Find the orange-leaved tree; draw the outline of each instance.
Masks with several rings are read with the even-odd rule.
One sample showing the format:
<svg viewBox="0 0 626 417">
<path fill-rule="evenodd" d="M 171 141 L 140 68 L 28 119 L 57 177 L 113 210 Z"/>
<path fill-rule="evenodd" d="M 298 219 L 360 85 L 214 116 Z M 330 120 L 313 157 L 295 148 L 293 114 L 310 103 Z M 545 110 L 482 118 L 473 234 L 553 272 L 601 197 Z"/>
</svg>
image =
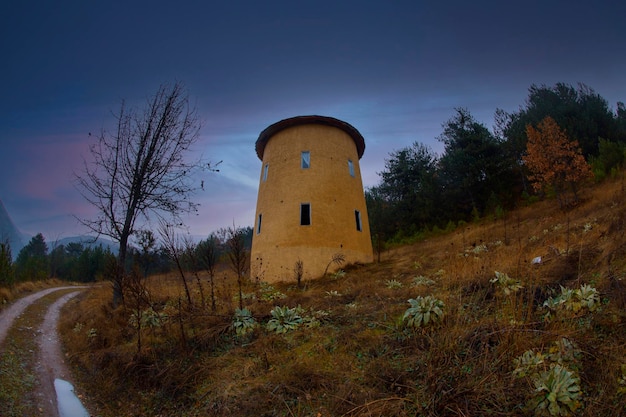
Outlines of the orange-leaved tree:
<svg viewBox="0 0 626 417">
<path fill-rule="evenodd" d="M 541 190 L 551 186 L 557 198 L 562 209 L 568 205 L 568 191 L 571 191 L 574 201 L 578 201 L 577 186 L 581 181 L 592 176 L 591 170 L 584 158 L 577 141 L 569 139 L 566 134 L 549 115 L 539 123 L 536 128 L 531 125 L 525 126 L 528 139 L 526 153 L 522 159 L 530 172 L 529 177 L 535 190 Z"/>
</svg>

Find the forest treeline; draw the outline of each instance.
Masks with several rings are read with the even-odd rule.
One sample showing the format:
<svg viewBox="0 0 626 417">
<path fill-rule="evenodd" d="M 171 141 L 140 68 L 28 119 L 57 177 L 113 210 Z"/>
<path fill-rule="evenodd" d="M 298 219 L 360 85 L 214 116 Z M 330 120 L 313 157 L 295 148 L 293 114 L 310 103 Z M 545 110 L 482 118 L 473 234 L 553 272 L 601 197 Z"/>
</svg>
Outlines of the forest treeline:
<svg viewBox="0 0 626 417">
<path fill-rule="evenodd" d="M 379 173 L 381 183 L 365 191 L 372 236 L 376 247 L 382 248 L 385 243 L 398 243 L 412 239 L 434 230 L 456 228 L 459 223 L 489 216 L 500 217 L 507 211 L 546 195 L 564 196 L 566 192 L 575 192 L 580 180 L 593 177 L 600 180 L 618 170 L 624 162 L 626 138 L 626 108 L 621 101 L 614 112 L 606 100 L 583 83 L 575 87 L 561 82 L 552 86 L 531 86 L 526 100 L 517 112 L 509 113 L 501 109 L 495 111 L 493 130 L 476 121 L 468 109 L 458 107 L 451 118 L 442 125 L 443 131 L 437 139 L 443 144 L 443 151 L 439 156 L 430 148 L 419 142 L 392 152 L 385 162 L 385 169 Z M 536 137 L 534 148 L 529 146 L 529 135 Z M 561 203 L 572 204 L 566 200 L 558 199 Z M 565 172 L 576 168 L 577 173 Z"/>
<path fill-rule="evenodd" d="M 606 100 L 589 87 L 581 84 L 576 87 L 563 83 L 552 86 L 531 86 L 526 100 L 517 112 L 508 113 L 500 109 L 495 110 L 495 124 L 491 130 L 474 118 L 468 109 L 457 108 L 450 119 L 442 125 L 443 131 L 437 139 L 443 144 L 443 152 L 439 155 L 420 142 L 392 152 L 386 160 L 379 184 L 366 190 L 365 194 L 374 246 L 380 250 L 385 244 L 406 242 L 437 230 L 450 230 L 462 223 L 490 216 L 498 219 L 507 211 L 546 195 L 555 196 L 564 208 L 571 203 L 566 193 L 576 194 L 578 184 L 589 177 L 600 180 L 621 168 L 625 159 L 626 139 L 626 106 L 619 101 L 614 112 Z M 43 235 L 38 234 L 23 248 L 14 261 L 9 243 L 0 241 L 0 286 L 10 286 L 20 281 L 56 278 L 81 282 L 91 282 L 114 275 L 116 256 L 107 248 L 76 243 L 48 246 Z M 144 276 L 154 273 L 206 270 L 207 264 L 221 258 L 229 262 L 229 244 L 234 236 L 244 235 L 247 248 L 251 245 L 252 227 L 231 229 L 225 228 L 196 243 L 172 235 L 160 240 L 149 230 L 137 232 L 124 262 L 126 271 L 135 268 Z"/>
<path fill-rule="evenodd" d="M 116 255 L 107 247 L 76 242 L 48 245 L 44 236 L 40 233 L 31 239 L 20 251 L 14 261 L 9 243 L 0 241 L 0 287 L 10 287 L 19 282 L 44 280 L 50 278 L 56 278 L 69 281 L 87 283 L 108 279 L 116 265 Z M 242 245 L 249 249 L 251 245 L 252 235 L 252 227 L 224 228 L 213 233 L 205 239 L 197 242 L 184 237 L 170 235 L 168 240 L 160 241 L 154 233 L 148 230 L 138 232 L 135 241 L 128 249 L 129 255 L 126 264 L 128 270 L 135 268 L 138 274 L 145 276 L 152 274 L 169 272 L 181 268 L 185 271 L 192 272 L 208 269 L 207 262 L 214 264 L 227 259 L 230 249 L 229 242 L 235 237 L 241 237 Z"/>
</svg>

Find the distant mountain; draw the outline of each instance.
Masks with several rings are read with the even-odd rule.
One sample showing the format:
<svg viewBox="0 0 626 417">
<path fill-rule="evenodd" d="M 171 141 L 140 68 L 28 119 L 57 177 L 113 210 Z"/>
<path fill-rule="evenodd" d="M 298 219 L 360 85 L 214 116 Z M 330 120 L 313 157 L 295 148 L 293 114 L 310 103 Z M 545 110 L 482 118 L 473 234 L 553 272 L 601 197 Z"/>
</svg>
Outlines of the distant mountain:
<svg viewBox="0 0 626 417">
<path fill-rule="evenodd" d="M 105 249 L 108 248 L 113 254 L 117 254 L 119 247 L 117 243 L 109 239 L 104 238 L 100 237 L 94 241 L 94 237 L 85 235 L 80 236 L 75 236 L 63 238 L 57 241 L 53 242 L 49 241 L 47 242 L 49 250 L 56 246 L 63 245 L 65 246 L 70 243 L 79 243 L 86 247 L 96 247 L 100 245 Z"/>
<path fill-rule="evenodd" d="M 0 241 L 4 242 L 8 241 L 10 245 L 13 257 L 15 258 L 19 252 L 25 245 L 23 236 L 16 227 L 10 217 L 1 200 L 0 201 Z"/>
<path fill-rule="evenodd" d="M 8 241 L 10 245 L 13 258 L 15 260 L 21 249 L 30 241 L 31 236 L 21 233 L 16 227 L 0 199 L 0 242 Z M 112 253 L 117 254 L 119 247 L 117 243 L 109 239 L 103 238 L 94 239 L 92 236 L 82 235 L 63 238 L 56 241 L 45 240 L 50 252 L 55 247 L 61 245 L 66 245 L 69 243 L 80 243 L 85 247 L 96 247 L 100 245 L 104 248 L 108 248 Z"/>
</svg>

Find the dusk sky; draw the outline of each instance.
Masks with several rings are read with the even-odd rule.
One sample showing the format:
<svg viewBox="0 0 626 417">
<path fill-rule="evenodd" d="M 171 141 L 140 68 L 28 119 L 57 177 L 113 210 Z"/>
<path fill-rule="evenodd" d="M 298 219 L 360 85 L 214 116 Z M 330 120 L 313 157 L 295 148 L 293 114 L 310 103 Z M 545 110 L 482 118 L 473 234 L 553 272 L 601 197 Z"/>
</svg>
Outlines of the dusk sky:
<svg viewBox="0 0 626 417">
<path fill-rule="evenodd" d="M 87 217 L 96 215 L 73 186 L 72 173 L 80 171 L 90 143 L 102 129 L 113 129 L 121 101 L 141 107 L 162 83 L 183 82 L 204 123 L 195 152 L 214 162 L 222 160 L 219 173 L 201 175 L 206 188 L 194 197 L 201 204 L 199 213 L 186 219 L 191 234 L 203 236 L 228 225 L 252 226 L 261 166 L 253 146 L 261 130 L 283 118 L 315 114 L 334 117 L 352 124 L 365 137 L 366 149 L 360 164 L 365 187 L 376 185 L 389 153 L 419 141 L 440 153 L 443 147 L 436 139 L 458 106 L 464 108 L 491 130 L 495 109 L 516 112 L 527 97 L 530 85 L 586 84 L 606 99 L 614 110 L 618 101 L 626 101 L 626 2 L 622 1 L 402 1 L 209 1 L 111 0 L 43 1 L 4 1 L 0 7 L 0 83 L 0 198 L 20 231 L 33 235 L 40 232 L 50 241 L 87 232 L 72 216 Z"/>
</svg>

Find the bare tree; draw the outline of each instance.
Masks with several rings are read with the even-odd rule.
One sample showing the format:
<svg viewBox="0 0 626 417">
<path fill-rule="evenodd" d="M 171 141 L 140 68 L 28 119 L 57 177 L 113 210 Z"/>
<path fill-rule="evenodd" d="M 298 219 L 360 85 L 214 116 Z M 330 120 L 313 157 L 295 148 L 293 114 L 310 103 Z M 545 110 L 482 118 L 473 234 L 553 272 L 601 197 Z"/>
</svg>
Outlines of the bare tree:
<svg viewBox="0 0 626 417">
<path fill-rule="evenodd" d="M 199 254 L 200 262 L 208 273 L 211 293 L 211 308 L 214 313 L 216 310 L 215 287 L 214 279 L 216 267 L 218 262 L 220 247 L 220 243 L 219 239 L 215 234 L 211 234 L 207 239 L 200 242 L 197 246 L 197 250 Z"/>
<path fill-rule="evenodd" d="M 188 237 L 183 238 L 184 250 L 184 258 L 186 259 L 187 267 L 193 274 L 196 280 L 196 283 L 200 297 L 201 301 L 201 305 L 203 309 L 206 307 L 206 302 L 203 288 L 199 273 L 200 269 L 200 262 L 196 255 L 197 253 L 197 245 Z"/>
<path fill-rule="evenodd" d="M 237 227 L 234 225 L 225 229 L 220 229 L 218 232 L 225 244 L 232 270 L 236 273 L 237 277 L 238 290 L 239 294 L 239 308 L 243 310 L 243 296 L 242 289 L 245 276 L 249 266 L 249 252 L 246 247 L 246 237 L 248 230 L 244 228 Z"/>
<path fill-rule="evenodd" d="M 190 291 L 185 274 L 185 270 L 183 266 L 183 257 L 185 252 L 185 248 L 181 243 L 178 236 L 175 231 L 174 226 L 170 225 L 163 221 L 160 222 L 159 232 L 165 248 L 170 258 L 174 263 L 176 267 L 184 287 L 189 307 L 193 304 Z"/>
<path fill-rule="evenodd" d="M 118 305 L 123 299 L 126 255 L 129 237 L 134 234 L 142 222 L 151 216 L 179 223 L 181 214 L 196 210 L 197 206 L 189 197 L 197 189 L 192 182 L 191 172 L 200 166 L 200 161 L 188 162 L 184 157 L 199 136 L 200 123 L 195 109 L 189 105 L 188 98 L 181 84 L 177 83 L 172 85 L 162 84 L 155 95 L 147 100 L 146 107 L 141 111 L 134 108 L 128 108 L 122 103 L 119 113 L 115 115 L 118 129 L 113 133 L 102 131 L 96 143 L 90 147 L 91 161 L 85 160 L 83 172 L 77 175 L 77 186 L 84 198 L 98 210 L 97 219 L 78 219 L 86 226 L 98 235 L 105 235 L 119 243 L 118 266 L 113 278 L 113 304 Z"/>
</svg>

